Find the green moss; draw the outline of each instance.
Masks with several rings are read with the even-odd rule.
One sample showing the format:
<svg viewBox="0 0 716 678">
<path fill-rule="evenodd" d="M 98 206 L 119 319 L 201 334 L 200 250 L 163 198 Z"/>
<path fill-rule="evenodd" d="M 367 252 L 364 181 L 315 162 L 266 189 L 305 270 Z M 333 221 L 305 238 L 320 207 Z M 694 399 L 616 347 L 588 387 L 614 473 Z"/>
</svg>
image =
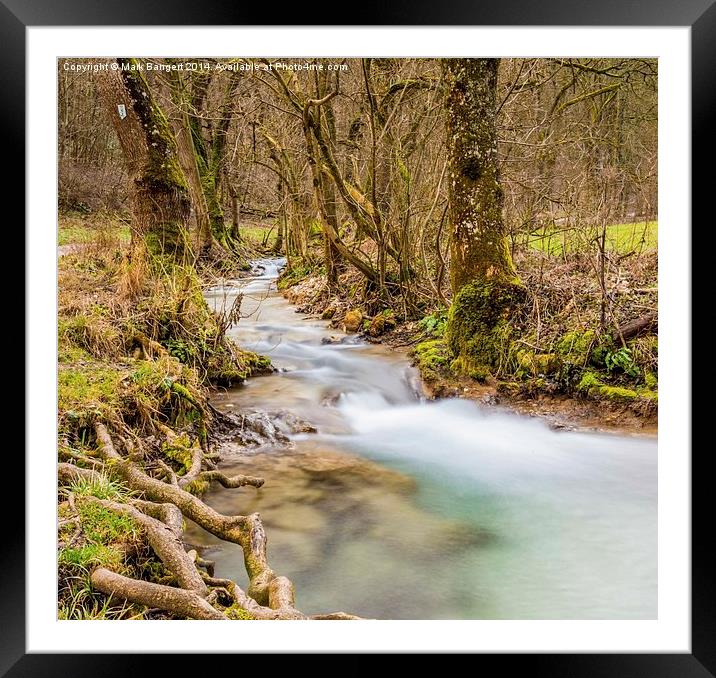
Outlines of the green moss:
<svg viewBox="0 0 716 678">
<path fill-rule="evenodd" d="M 562 357 L 564 361 L 576 366 L 583 366 L 587 364 L 590 359 L 592 350 L 596 340 L 596 333 L 592 330 L 587 330 L 583 331 L 573 331 L 566 334 L 557 341 L 555 345 L 555 351 Z"/>
<path fill-rule="evenodd" d="M 437 339 L 419 343 L 415 348 L 413 352 L 416 359 L 416 363 L 423 379 L 427 381 L 435 381 L 447 367 L 449 362 L 449 353 L 448 348 L 444 340 Z"/>
<path fill-rule="evenodd" d="M 386 332 L 392 330 L 396 325 L 396 320 L 393 311 L 389 309 L 387 309 L 376 315 L 372 320 L 367 322 L 367 327 L 364 327 L 365 331 L 372 337 L 376 337 L 380 336 Z"/>
<path fill-rule="evenodd" d="M 597 374 L 591 371 L 586 371 L 583 375 L 578 385 L 577 386 L 577 390 L 581 392 L 588 392 L 591 388 L 598 387 L 602 385 L 602 383 Z"/>
<path fill-rule="evenodd" d="M 225 613 L 228 618 L 234 620 L 252 620 L 256 618 L 250 614 L 250 613 L 237 605 L 233 605 L 232 607 L 226 608 Z"/>
<path fill-rule="evenodd" d="M 454 299 L 449 312 L 445 335 L 450 352 L 454 358 L 469 358 L 470 365 L 492 370 L 499 367 L 506 358 L 510 348 L 512 331 L 510 316 L 518 306 L 523 303 L 526 291 L 522 285 L 511 281 L 485 281 L 477 280 L 464 285 Z"/>
<path fill-rule="evenodd" d="M 644 376 L 644 382 L 647 387 L 652 390 L 656 390 L 658 387 L 658 378 L 653 372 L 649 371 L 645 371 Z"/>
<path fill-rule="evenodd" d="M 542 375 L 550 375 L 558 373 L 562 366 L 562 359 L 557 353 L 535 353 L 529 350 L 521 349 L 516 352 L 516 358 L 520 370 L 533 376 Z"/>
<path fill-rule="evenodd" d="M 490 374 L 490 370 L 485 365 L 478 362 L 469 356 L 462 355 L 451 361 L 450 366 L 450 370 L 454 373 L 460 375 L 467 376 L 480 382 L 484 382 Z"/>
<path fill-rule="evenodd" d="M 224 386 L 230 386 L 237 383 L 241 383 L 251 376 L 272 371 L 271 358 L 244 349 L 240 349 L 235 346 L 228 345 L 218 346 L 208 357 L 206 361 L 207 376 L 212 383 Z"/>
<path fill-rule="evenodd" d="M 599 388 L 598 397 L 606 400 L 617 401 L 631 401 L 636 399 L 639 395 L 634 390 L 621 387 L 604 385 Z"/>
<path fill-rule="evenodd" d="M 649 388 L 637 388 L 637 393 L 640 398 L 653 403 L 658 403 L 658 392 Z"/>
<path fill-rule="evenodd" d="M 69 368 L 61 369 L 58 374 L 58 411 L 61 429 L 72 423 L 80 427 L 87 426 L 97 418 L 113 419 L 121 402 L 123 373 L 115 368 L 100 365 L 95 362 L 81 368 Z"/>
<path fill-rule="evenodd" d="M 197 496 L 201 496 L 209 489 L 210 485 L 209 481 L 203 480 L 197 480 L 192 481 L 184 487 L 185 491 L 186 491 Z"/>
<path fill-rule="evenodd" d="M 162 452 L 169 458 L 179 463 L 183 468 L 184 473 L 188 472 L 191 468 L 192 464 L 192 445 L 187 433 L 176 436 L 170 443 L 164 443 L 162 446 Z"/>
<path fill-rule="evenodd" d="M 613 386 L 604 384 L 596 373 L 587 370 L 583 375 L 577 387 L 579 392 L 588 396 L 591 398 L 619 402 L 628 402 L 636 400 L 639 394 L 634 390 L 617 386 Z"/>
</svg>

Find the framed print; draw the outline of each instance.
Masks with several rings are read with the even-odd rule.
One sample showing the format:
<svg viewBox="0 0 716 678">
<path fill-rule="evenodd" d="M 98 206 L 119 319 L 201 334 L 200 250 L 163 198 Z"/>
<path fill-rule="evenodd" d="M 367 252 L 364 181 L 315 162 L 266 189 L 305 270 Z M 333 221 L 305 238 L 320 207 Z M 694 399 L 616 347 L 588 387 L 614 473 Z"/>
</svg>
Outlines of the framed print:
<svg viewBox="0 0 716 678">
<path fill-rule="evenodd" d="M 139 653 L 473 653 L 556 675 L 711 675 L 714 671 L 713 570 L 707 566 L 704 452 L 691 450 L 691 213 L 705 194 L 691 159 L 710 157 L 712 39 L 716 12 L 710 2 L 620 7 L 525 6 L 369 8 L 373 26 L 260 26 L 260 8 L 128 3 L 115 7 L 2 0 L 8 157 L 26 157 L 27 365 L 26 531 L 9 520 L 2 580 L 2 670 L 10 676 L 52 671 L 127 672 Z"/>
</svg>

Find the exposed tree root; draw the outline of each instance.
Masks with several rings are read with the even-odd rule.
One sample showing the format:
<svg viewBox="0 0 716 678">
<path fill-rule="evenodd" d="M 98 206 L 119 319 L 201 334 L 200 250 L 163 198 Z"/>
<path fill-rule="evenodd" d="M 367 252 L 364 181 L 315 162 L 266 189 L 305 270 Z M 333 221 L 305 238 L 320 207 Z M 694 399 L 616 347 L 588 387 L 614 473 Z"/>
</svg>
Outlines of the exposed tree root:
<svg viewBox="0 0 716 678">
<path fill-rule="evenodd" d="M 309 617 L 295 608 L 294 588 L 289 579 L 275 574 L 268 564 L 266 553 L 266 535 L 258 514 L 231 516 L 220 514 L 177 484 L 167 483 L 150 476 L 130 457 L 124 457 L 117 450 L 105 425 L 98 422 L 95 426 L 100 456 L 107 472 L 118 477 L 132 490 L 143 494 L 145 499 L 131 498 L 125 503 L 90 497 L 84 498 L 114 512 L 129 516 L 142 527 L 153 550 L 176 579 L 178 588 L 130 578 L 103 567 L 96 568 L 91 576 L 91 584 L 101 592 L 136 603 L 163 610 L 177 616 L 199 619 L 231 619 L 215 606 L 236 607 L 254 619 L 357 619 L 343 612 Z M 249 576 L 249 587 L 247 593 L 231 580 L 213 578 L 213 564 L 200 558 L 194 550 L 187 552 L 181 539 L 184 515 L 222 540 L 237 544 L 242 548 L 246 570 Z M 262 487 L 264 479 L 241 475 L 230 477 L 218 471 L 199 471 L 194 478 L 218 482 L 229 489 L 247 486 Z M 97 480 L 101 477 L 99 471 L 61 462 L 58 466 L 59 479 L 66 484 L 80 479 Z"/>
<path fill-rule="evenodd" d="M 85 469 L 69 463 L 60 462 L 57 466 L 58 478 L 63 484 L 70 484 L 76 482 L 81 479 L 90 480 L 97 480 L 101 477 L 99 472 L 91 469 Z"/>
<path fill-rule="evenodd" d="M 196 619 L 227 619 L 226 615 L 216 609 L 204 598 L 193 591 L 144 581 L 126 577 L 100 566 L 92 572 L 90 579 L 92 586 L 100 592 L 136 603 L 164 610 L 181 617 Z"/>
<path fill-rule="evenodd" d="M 162 522 L 165 526 L 169 528 L 176 537 L 180 539 L 183 532 L 183 517 L 180 510 L 171 503 L 159 503 L 134 499 L 129 502 L 143 513 Z"/>
<path fill-rule="evenodd" d="M 219 471 L 205 471 L 200 474 L 198 478 L 208 481 L 217 481 L 225 488 L 237 488 L 245 486 L 252 486 L 259 489 L 264 483 L 264 478 L 242 475 L 238 475 L 230 477 Z"/>
<path fill-rule="evenodd" d="M 192 591 L 205 599 L 208 594 L 208 589 L 195 566 L 194 562 L 184 548 L 182 543 L 173 530 L 167 525 L 152 517 L 145 514 L 136 507 L 131 505 L 105 500 L 90 498 L 94 502 L 117 513 L 128 515 L 144 528 L 149 542 L 154 551 L 164 564 L 176 577 L 181 588 Z"/>
</svg>

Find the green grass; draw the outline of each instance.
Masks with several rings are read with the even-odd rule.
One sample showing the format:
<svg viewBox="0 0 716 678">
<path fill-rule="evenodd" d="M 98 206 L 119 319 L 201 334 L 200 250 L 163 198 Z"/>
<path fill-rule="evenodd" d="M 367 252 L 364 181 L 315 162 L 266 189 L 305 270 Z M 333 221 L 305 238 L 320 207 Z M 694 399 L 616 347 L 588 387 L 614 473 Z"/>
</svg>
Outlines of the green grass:
<svg viewBox="0 0 716 678">
<path fill-rule="evenodd" d="M 101 499 L 119 501 L 131 494 L 130 490 L 120 482 L 110 478 L 102 472 L 91 479 L 83 478 L 79 478 L 72 484 L 71 489 L 75 496 L 80 497 L 93 496 Z"/>
<path fill-rule="evenodd" d="M 606 241 L 606 249 L 623 254 L 627 254 L 633 251 L 644 252 L 657 249 L 658 221 L 653 221 L 616 224 L 607 226 Z M 565 231 L 560 232 L 531 235 L 528 241 L 530 248 L 554 255 L 562 255 L 564 251 L 568 252 L 585 251 L 589 245 L 589 239 L 597 235 L 595 230 L 593 234 L 587 231 Z M 595 247 L 597 243 L 591 242 L 591 248 Z"/>
<path fill-rule="evenodd" d="M 276 235 L 276 228 L 269 226 L 240 226 L 240 234 L 241 238 L 252 242 L 257 245 L 271 245 Z"/>
<path fill-rule="evenodd" d="M 74 224 L 72 225 L 60 226 L 58 230 L 58 245 L 62 246 L 64 245 L 90 242 L 94 237 L 95 233 L 94 229 Z"/>
<path fill-rule="evenodd" d="M 60 219 L 58 227 L 58 246 L 74 244 L 85 244 L 95 241 L 102 235 L 109 235 L 117 238 L 122 243 L 128 243 L 132 237 L 129 226 L 126 222 L 117 218 L 104 216 L 90 217 L 67 216 L 63 215 Z"/>
<path fill-rule="evenodd" d="M 118 548 L 101 544 L 91 543 L 75 548 L 67 548 L 60 551 L 58 561 L 60 565 L 74 566 L 89 569 L 94 566 L 103 566 L 117 569 L 121 567 L 124 558 L 123 554 Z"/>
<path fill-rule="evenodd" d="M 67 412 L 72 411 L 79 413 L 93 412 L 107 406 L 116 408 L 119 403 L 121 384 L 124 374 L 113 367 L 96 365 L 80 369 L 64 369 L 59 371 L 58 378 L 58 404 L 60 412 Z"/>
</svg>

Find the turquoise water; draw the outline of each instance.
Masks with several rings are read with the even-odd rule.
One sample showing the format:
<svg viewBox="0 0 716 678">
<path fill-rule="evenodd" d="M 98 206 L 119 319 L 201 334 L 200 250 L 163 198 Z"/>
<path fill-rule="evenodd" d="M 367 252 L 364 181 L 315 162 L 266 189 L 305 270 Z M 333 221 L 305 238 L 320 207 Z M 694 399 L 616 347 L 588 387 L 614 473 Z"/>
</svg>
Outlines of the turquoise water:
<svg viewBox="0 0 716 678">
<path fill-rule="evenodd" d="M 226 467 L 266 477 L 262 490 L 214 490 L 205 499 L 219 510 L 229 513 L 260 512 L 268 533 L 270 565 L 296 584 L 298 608 L 309 614 L 342 610 L 373 618 L 472 619 L 645 619 L 657 615 L 657 444 L 652 438 L 552 430 L 542 421 L 456 399 L 425 402 L 415 390 L 416 377 L 403 355 L 383 347 L 356 343 L 322 344 L 332 332 L 325 322 L 299 314 L 272 288 L 279 264 L 268 260 L 263 271 L 243 288 L 242 319 L 232 332 L 239 342 L 269 355 L 281 371 L 216 396 L 215 405 L 230 412 L 244 409 L 287 410 L 315 425 L 317 432 L 292 436 L 292 445 L 226 451 Z M 245 581 L 241 552 L 195 528 L 189 530 L 188 540 L 211 547 L 206 556 L 216 560 L 217 574 Z M 231 286 L 209 294 L 216 304 L 230 302 L 237 289 Z"/>
</svg>

